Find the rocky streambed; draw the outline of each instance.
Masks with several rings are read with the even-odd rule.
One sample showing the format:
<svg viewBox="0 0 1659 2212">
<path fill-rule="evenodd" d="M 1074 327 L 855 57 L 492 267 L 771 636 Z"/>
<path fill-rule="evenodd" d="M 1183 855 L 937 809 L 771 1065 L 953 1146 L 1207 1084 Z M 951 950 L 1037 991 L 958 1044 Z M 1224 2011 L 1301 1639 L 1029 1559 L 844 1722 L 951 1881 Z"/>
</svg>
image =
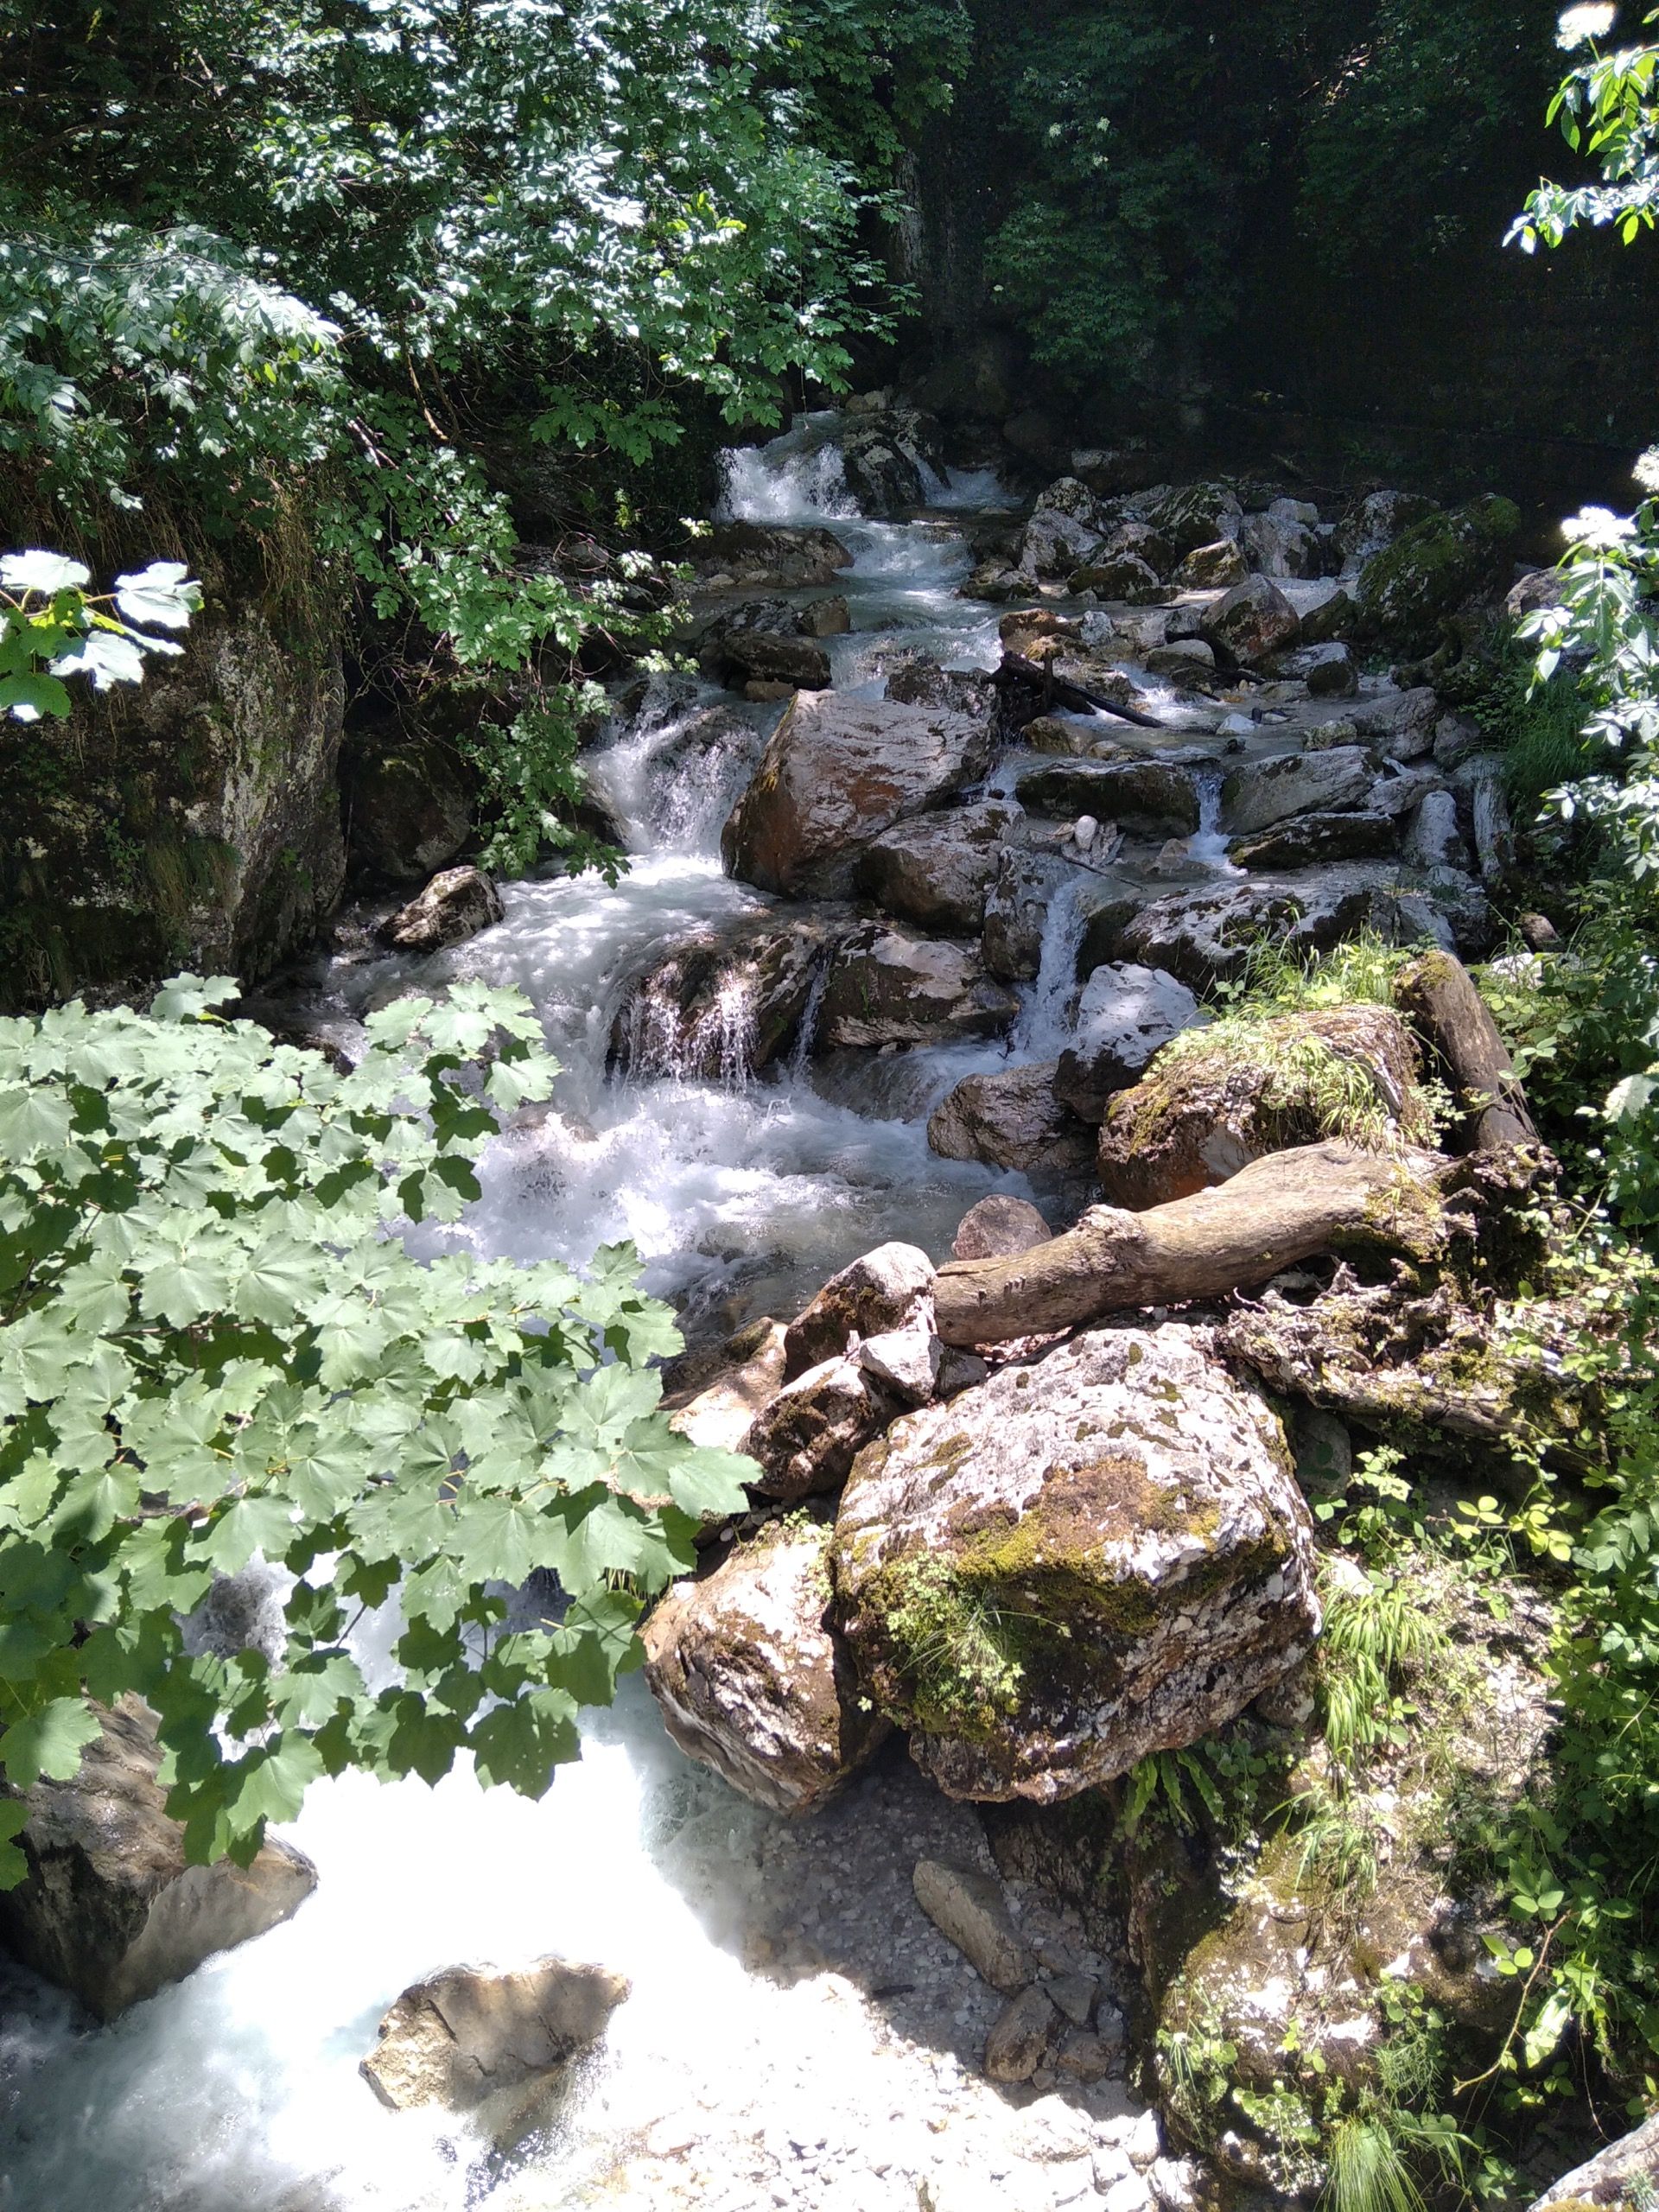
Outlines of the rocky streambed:
<svg viewBox="0 0 1659 2212">
<path fill-rule="evenodd" d="M 1198 484 L 1120 493 L 1102 455 L 1016 506 L 988 473 L 948 472 L 924 422 L 875 404 L 731 457 L 728 505 L 701 562 L 692 675 L 623 684 L 589 780 L 633 856 L 623 881 L 440 880 L 391 926 L 352 931 L 288 999 L 284 1018 L 346 1052 L 362 1013 L 397 992 L 473 976 L 526 989 L 566 1067 L 556 1103 L 504 1136 L 462 1234 L 489 1252 L 535 1258 L 632 1238 L 692 1346 L 668 1380 L 678 1423 L 758 1459 L 753 1514 L 708 1534 L 704 1571 L 652 1617 L 647 1667 L 539 1808 L 443 1785 L 318 1784 L 292 1837 L 321 1878 L 295 1915 L 99 2027 L 21 1971 L 6 1993 L 2 2204 L 131 2208 L 665 2205 L 1181 2211 L 1221 2189 L 1317 2195 L 1307 2082 L 1367 2082 L 1389 1978 L 1477 2041 L 1496 2018 L 1480 1921 L 1431 1817 L 1439 1783 L 1400 1756 L 1360 1810 L 1388 1878 L 1359 1922 L 1315 1915 L 1273 1854 L 1225 1852 L 1199 1813 L 1147 1821 L 1125 1789 L 1217 1727 L 1291 1794 L 1320 1788 L 1313 1656 L 1325 1620 L 1368 1601 L 1319 1550 L 1306 1497 L 1395 1422 L 1494 1464 L 1559 1384 L 1547 1313 L 1496 1364 L 1471 1357 L 1471 1331 L 1502 1339 L 1502 1284 L 1473 1294 L 1468 1255 L 1537 1161 L 1486 1146 L 1433 1020 L 1402 1003 L 1289 1018 L 1264 1058 L 1204 1053 L 1209 997 L 1266 944 L 1306 953 L 1362 938 L 1476 960 L 1493 950 L 1511 846 L 1500 761 L 1435 685 L 1441 618 L 1508 585 L 1501 501 L 1447 512 L 1383 493 L 1332 512 L 1273 486 Z M 1438 1748 L 1497 1799 L 1524 1790 L 1545 1732 L 1533 1616 L 1494 1638 L 1434 1592 L 1451 1661 L 1421 1694 Z M 1124 1237 L 1215 1240 L 1211 1193 L 1236 1206 L 1270 1184 L 1284 1263 L 1244 1262 L 1208 1304 L 1150 1292 L 1020 1323 L 1032 1281 L 1120 1269 Z M 395 2012 L 379 2083 L 432 2079 L 433 2022 L 469 2018 L 491 2086 L 520 1999 L 536 2016 L 511 2107 L 372 2094 L 358 2069 Z M 547 1958 L 590 1962 L 610 1979 L 594 2034 L 560 2041 L 535 1980 Z M 1341 1141 L 1281 1074 L 1312 1052 L 1345 1103 Z M 462 1965 L 516 1975 L 511 1989 L 444 1981 Z M 1312 1160 L 1287 1202 L 1275 1162 Z"/>
</svg>

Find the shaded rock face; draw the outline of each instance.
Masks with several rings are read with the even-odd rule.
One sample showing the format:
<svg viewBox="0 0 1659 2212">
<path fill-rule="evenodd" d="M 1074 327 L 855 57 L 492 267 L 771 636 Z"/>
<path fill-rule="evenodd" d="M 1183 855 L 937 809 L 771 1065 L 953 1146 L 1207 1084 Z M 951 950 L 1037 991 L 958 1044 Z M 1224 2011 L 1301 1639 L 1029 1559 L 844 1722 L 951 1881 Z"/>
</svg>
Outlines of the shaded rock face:
<svg viewBox="0 0 1659 2212">
<path fill-rule="evenodd" d="M 768 1318 L 756 1324 L 729 1348 L 730 1362 L 699 1388 L 664 1398 L 671 1427 L 700 1447 L 739 1451 L 753 1421 L 781 1389 L 785 1378 L 785 1325 Z"/>
<path fill-rule="evenodd" d="M 744 606 L 718 619 L 706 632 L 699 649 L 699 662 L 706 675 L 739 688 L 747 681 L 778 682 L 808 690 L 827 689 L 831 679 L 828 653 L 815 632 L 809 634 L 805 613 L 788 601 L 762 601 Z"/>
<path fill-rule="evenodd" d="M 448 867 L 462 849 L 472 832 L 471 806 L 454 754 L 437 740 L 425 737 L 371 739 L 365 736 L 349 741 L 341 757 L 341 800 L 348 855 L 353 873 L 393 886 L 418 880 Z"/>
<path fill-rule="evenodd" d="M 1050 1062 L 964 1078 L 934 1111 L 928 1122 L 928 1142 L 934 1153 L 952 1160 L 977 1160 L 994 1166 L 1023 1172 L 1048 1181 L 1089 1174 L 1093 1148 L 1089 1134 L 1054 1095 L 1055 1063 Z"/>
<path fill-rule="evenodd" d="M 1014 1255 L 1051 1239 L 1052 1233 L 1040 1211 L 1028 1201 L 996 1192 L 977 1202 L 963 1218 L 953 1240 L 952 1253 L 957 1259 L 969 1260 Z"/>
<path fill-rule="evenodd" d="M 1420 495 L 1384 489 L 1367 495 L 1345 512 L 1338 526 L 1338 538 L 1345 569 L 1356 570 L 1392 543 L 1407 529 L 1437 512 L 1433 501 Z"/>
<path fill-rule="evenodd" d="M 785 1332 L 787 1371 L 791 1378 L 845 1351 L 853 1334 L 867 1338 L 931 1319 L 931 1298 L 936 1271 L 929 1256 L 918 1248 L 893 1241 L 861 1255 L 830 1278 Z"/>
<path fill-rule="evenodd" d="M 1229 775 L 1223 786 L 1221 818 L 1224 830 L 1236 836 L 1260 831 L 1303 813 L 1343 810 L 1361 805 L 1370 792 L 1376 777 L 1370 757 L 1363 747 L 1346 745 L 1254 763 Z"/>
<path fill-rule="evenodd" d="M 1521 528 L 1519 512 L 1510 501 L 1488 494 L 1455 511 L 1435 512 L 1404 530 L 1387 548 L 1373 555 L 1360 571 L 1357 592 L 1360 613 L 1367 630 L 1383 642 L 1406 651 L 1429 652 L 1439 640 L 1439 625 L 1475 592 L 1495 580 L 1505 553 Z"/>
<path fill-rule="evenodd" d="M 1315 1065 L 1327 1055 L 1355 1078 L 1346 1086 L 1380 1135 L 1395 1129 L 1419 1142 L 1432 1135 L 1432 1123 L 1418 1086 L 1420 1059 L 1409 1031 L 1391 1007 L 1348 1006 L 1290 1014 L 1263 1023 L 1244 1049 L 1222 1032 L 1189 1040 L 1179 1055 L 1161 1055 L 1138 1084 L 1111 1098 L 1101 1131 L 1098 1158 L 1102 1187 L 1108 1203 L 1137 1211 L 1169 1202 L 1224 1182 L 1255 1158 L 1332 1134 L 1324 1120 L 1323 1102 L 1330 1085 L 1298 1073 L 1312 1046 Z"/>
<path fill-rule="evenodd" d="M 830 583 L 842 570 L 852 566 L 852 555 L 832 531 L 820 527 L 766 526 L 745 522 L 717 524 L 704 542 L 696 564 L 698 578 L 704 589 L 733 585 L 789 589 Z"/>
<path fill-rule="evenodd" d="M 1056 1801 L 1116 1777 L 1151 1751 L 1185 1745 L 1230 1718 L 1306 1655 L 1319 1626 L 1311 1529 L 1278 1422 L 1262 1400 L 1236 1385 L 1188 1331 L 1086 1332 L 1032 1367 L 1007 1367 L 955 1400 L 907 1417 L 861 1455 L 842 1499 L 830 1558 L 839 1616 L 875 1701 L 912 1734 L 913 1756 L 950 1795 L 971 1799 Z"/>
<path fill-rule="evenodd" d="M 307 944 L 340 893 L 345 865 L 336 775 L 343 714 L 339 608 L 315 573 L 276 593 L 251 556 L 238 572 L 202 571 L 207 605 L 181 638 L 182 655 L 151 663 L 143 683 L 100 695 L 77 684 L 72 714 L 64 722 L 10 723 L 0 760 L 0 904 L 8 925 L 0 953 L 0 1005 L 9 1008 L 64 1000 L 78 990 L 135 990 L 185 968 L 258 980 Z M 449 855 L 409 871 L 416 880 Z"/>
<path fill-rule="evenodd" d="M 678 948 L 628 985 L 611 1029 L 610 1058 L 637 1077 L 671 1075 L 736 1082 L 785 1057 L 797 1042 L 819 976 L 850 925 L 844 913 L 827 911 L 771 918 L 744 916 L 727 928 L 709 930 Z"/>
<path fill-rule="evenodd" d="M 79 1773 L 67 1783 L 42 1779 L 28 1795 L 29 1820 L 18 1840 L 30 1867 L 25 1884 L 0 1896 L 0 1937 L 15 1955 L 46 1978 L 73 1993 L 104 2020 L 191 1973 L 207 1958 L 261 1933 L 290 1916 L 316 1885 L 316 1872 L 304 1855 L 283 1842 L 269 1841 L 245 1871 L 224 1859 L 210 1866 L 186 1866 L 182 1827 L 165 1814 L 156 1718 L 134 1699 L 101 1715 L 102 1734 L 87 1747 Z"/>
<path fill-rule="evenodd" d="M 359 2069 L 382 2103 L 395 2110 L 435 2105 L 456 2111 L 471 2110 L 493 2094 L 550 2074 L 601 2037 L 610 2015 L 630 1994 L 628 1980 L 601 1967 L 547 1959 L 523 1971 L 500 1974 L 467 1967 L 454 1967 L 404 1990 L 379 2023 L 379 2042 Z"/>
<path fill-rule="evenodd" d="M 1232 588 L 1203 616 L 1199 634 L 1219 652 L 1246 665 L 1267 659 L 1294 643 L 1300 632 L 1300 620 L 1287 598 L 1266 575 L 1255 575 Z"/>
<path fill-rule="evenodd" d="M 645 1675 L 671 1738 L 690 1757 L 713 1768 L 742 1795 L 785 1816 L 810 1814 L 839 1788 L 889 1732 L 887 1725 L 862 1699 L 845 1650 L 826 1622 L 830 1592 L 824 1560 L 827 1529 L 812 1528 L 770 1530 L 756 1541 L 736 1548 L 705 1579 L 675 1585 L 645 1624 Z"/>
<path fill-rule="evenodd" d="M 1008 1028 L 1020 1013 L 1018 996 L 988 976 L 976 953 L 958 944 L 917 938 L 895 928 L 870 924 L 846 937 L 836 953 L 822 1005 L 818 1036 L 823 1048 L 918 1044 L 995 1035 Z"/>
<path fill-rule="evenodd" d="M 986 899 L 1001 868 L 1004 838 L 1017 813 L 1008 806 L 991 804 L 922 817 L 885 832 L 865 849 L 858 865 L 858 888 L 894 918 L 947 935 L 977 936 L 983 928 Z"/>
<path fill-rule="evenodd" d="M 1079 1005 L 1074 1040 L 1060 1056 L 1053 1082 L 1056 1096 L 1084 1121 L 1097 1124 L 1104 1116 L 1110 1096 L 1136 1081 L 1161 1047 L 1179 1033 L 1205 1019 L 1193 994 L 1168 973 L 1136 965 L 1108 963 L 1095 969 L 1084 988 Z"/>
<path fill-rule="evenodd" d="M 988 1985 L 1006 1995 L 1016 1995 L 1038 1978 L 1038 1961 L 1012 1920 L 1001 1884 L 985 1873 L 925 1859 L 918 1862 L 912 1877 L 914 1893 L 921 1909 Z"/>
<path fill-rule="evenodd" d="M 991 725 L 946 709 L 899 705 L 825 694 L 802 694 L 791 703 L 762 758 L 760 766 L 725 828 L 721 846 L 728 873 L 775 893 L 843 895 L 852 888 L 860 849 L 896 823 L 935 806 L 982 774 L 990 757 Z"/>
<path fill-rule="evenodd" d="M 1351 812 L 1316 811 L 1300 816 L 1262 833 L 1234 841 L 1229 847 L 1229 858 L 1239 868 L 1268 871 L 1291 870 L 1357 859 L 1380 858 L 1394 851 L 1400 843 L 1400 823 L 1395 814 L 1367 809 Z"/>
<path fill-rule="evenodd" d="M 1154 760 L 1111 762 L 1065 762 L 1030 771 L 1019 779 L 1015 790 L 1022 805 L 1035 812 L 1058 817 L 1088 816 L 1147 835 L 1180 836 L 1198 830 L 1200 804 L 1192 778 L 1183 768 Z"/>
<path fill-rule="evenodd" d="M 490 879 L 475 868 L 461 866 L 434 876 L 416 899 L 390 917 L 378 932 L 381 941 L 391 949 L 425 955 L 464 942 L 504 918 L 501 899 Z"/>
</svg>

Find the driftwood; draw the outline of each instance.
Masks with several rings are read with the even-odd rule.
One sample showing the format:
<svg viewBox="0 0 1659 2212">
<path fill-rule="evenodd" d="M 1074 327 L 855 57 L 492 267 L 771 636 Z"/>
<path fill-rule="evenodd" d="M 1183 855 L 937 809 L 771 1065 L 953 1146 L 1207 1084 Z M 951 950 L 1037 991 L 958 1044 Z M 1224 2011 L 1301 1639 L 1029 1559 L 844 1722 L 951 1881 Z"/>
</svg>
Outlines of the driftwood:
<svg viewBox="0 0 1659 2212">
<path fill-rule="evenodd" d="M 1074 712 L 1096 709 L 1140 727 L 1160 729 L 1166 727 L 1157 717 L 1141 709 L 1128 707 L 1056 676 L 1051 661 L 1038 662 L 1006 652 L 998 670 L 993 673 L 992 682 L 1003 689 L 1015 683 L 1035 686 L 1042 692 L 1045 709 L 1055 705 Z"/>
<path fill-rule="evenodd" d="M 1253 1162 L 1221 1186 L 1137 1213 L 1103 1206 L 1090 1210 L 1071 1230 L 1016 1255 L 945 1264 L 933 1285 L 938 1332 L 946 1344 L 963 1346 L 1064 1330 L 1117 1312 L 1182 1302 L 1260 1286 L 1292 1264 L 1345 1245 L 1370 1244 L 1428 1259 L 1440 1248 L 1446 1232 L 1440 1197 L 1458 1165 L 1442 1155 L 1410 1148 L 1375 1151 L 1333 1141 L 1274 1154 Z"/>
<path fill-rule="evenodd" d="M 1400 975 L 1395 994 L 1402 1009 L 1443 1061 L 1467 1116 L 1468 1149 L 1484 1153 L 1519 1145 L 1536 1147 L 1541 1143 L 1521 1084 L 1491 1016 L 1463 964 L 1451 954 L 1438 950 L 1423 955 Z"/>
</svg>

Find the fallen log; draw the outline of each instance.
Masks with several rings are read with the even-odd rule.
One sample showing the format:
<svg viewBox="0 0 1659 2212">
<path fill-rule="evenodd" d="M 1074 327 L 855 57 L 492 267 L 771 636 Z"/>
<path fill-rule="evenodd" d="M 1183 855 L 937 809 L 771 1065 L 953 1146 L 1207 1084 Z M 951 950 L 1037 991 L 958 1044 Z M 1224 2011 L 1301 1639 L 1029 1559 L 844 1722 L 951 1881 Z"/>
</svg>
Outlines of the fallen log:
<svg viewBox="0 0 1659 2212">
<path fill-rule="evenodd" d="M 1446 1233 L 1440 1198 L 1458 1164 L 1441 1154 L 1406 1147 L 1371 1151 L 1338 1141 L 1268 1154 L 1217 1187 L 1136 1213 L 1107 1206 L 1091 1208 L 1070 1231 L 1017 1255 L 945 1264 L 933 1283 L 937 1332 L 946 1344 L 966 1346 L 1064 1330 L 1119 1311 L 1175 1304 L 1261 1286 L 1286 1268 L 1324 1252 L 1358 1245 L 1379 1246 L 1427 1261 L 1440 1250 Z"/>
<path fill-rule="evenodd" d="M 1394 992 L 1400 1007 L 1441 1058 L 1465 1111 L 1466 1150 L 1488 1153 L 1516 1145 L 1537 1147 L 1541 1141 L 1525 1101 L 1524 1090 L 1491 1016 L 1466 969 L 1452 954 L 1439 950 L 1425 953 L 1400 974 Z"/>
<path fill-rule="evenodd" d="M 1051 662 L 1039 663 L 1007 652 L 992 677 L 993 683 L 1003 689 L 1015 682 L 1033 686 L 1042 691 L 1045 709 L 1057 705 L 1074 712 L 1098 710 L 1142 728 L 1162 728 L 1166 726 L 1157 717 L 1141 709 L 1128 707 L 1054 675 Z"/>
</svg>

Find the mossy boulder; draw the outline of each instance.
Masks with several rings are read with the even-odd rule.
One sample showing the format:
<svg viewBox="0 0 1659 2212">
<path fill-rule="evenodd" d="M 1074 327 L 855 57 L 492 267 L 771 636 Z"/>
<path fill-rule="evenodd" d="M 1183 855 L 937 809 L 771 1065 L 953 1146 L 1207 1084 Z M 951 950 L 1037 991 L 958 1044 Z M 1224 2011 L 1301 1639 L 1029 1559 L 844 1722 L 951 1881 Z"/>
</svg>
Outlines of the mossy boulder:
<svg viewBox="0 0 1659 2212">
<path fill-rule="evenodd" d="M 1065 1799 L 1121 1775 L 1152 1751 L 1185 1746 L 1223 1724 L 1306 1655 L 1319 1630 L 1311 1528 L 1278 1421 L 1263 1401 L 1228 1377 L 1192 1331 L 1089 1332 L 1033 1363 L 1007 1368 L 952 1400 L 903 1419 L 859 1455 L 841 1503 L 830 1557 L 839 1617 L 875 1703 L 911 1735 L 913 1756 L 950 1796 L 983 1801 Z"/>
<path fill-rule="evenodd" d="M 1434 512 L 1413 524 L 1366 562 L 1358 576 L 1357 592 L 1361 622 L 1366 633 L 1389 647 L 1406 652 L 1427 652 L 1438 643 L 1441 622 L 1478 591 L 1496 582 L 1521 525 L 1519 511 L 1511 501 L 1490 493 L 1458 509 Z"/>
</svg>

